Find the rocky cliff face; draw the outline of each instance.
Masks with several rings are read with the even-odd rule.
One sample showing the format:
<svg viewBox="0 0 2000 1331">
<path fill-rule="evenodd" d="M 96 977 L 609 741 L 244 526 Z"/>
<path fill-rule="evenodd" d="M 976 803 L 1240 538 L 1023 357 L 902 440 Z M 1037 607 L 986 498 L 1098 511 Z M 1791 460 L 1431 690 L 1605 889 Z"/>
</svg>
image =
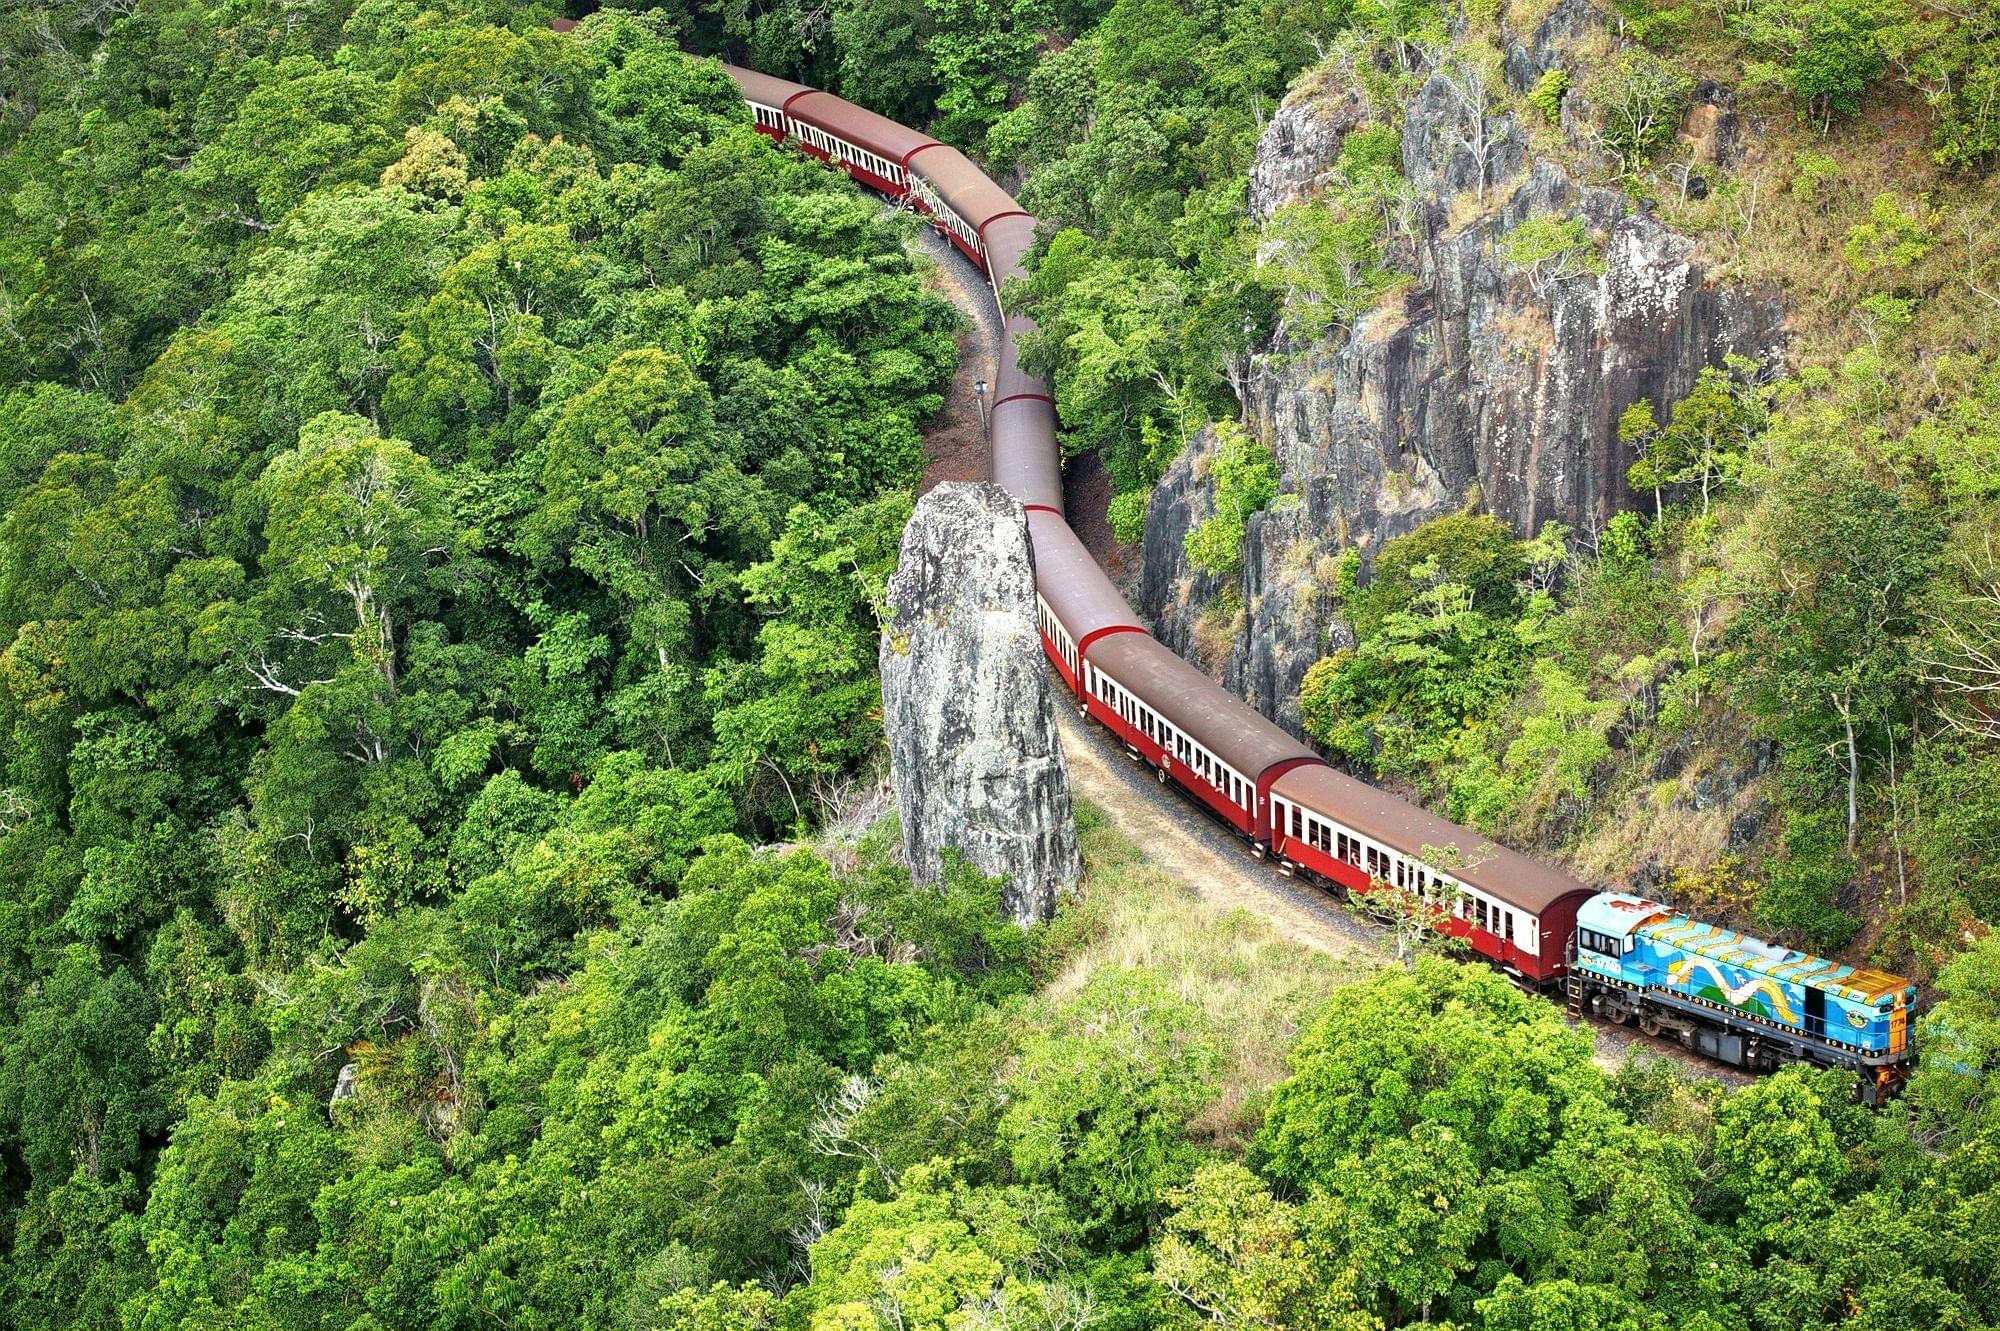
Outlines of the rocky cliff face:
<svg viewBox="0 0 2000 1331">
<path fill-rule="evenodd" d="M 1663 408 L 1688 392 L 1700 370 L 1732 353 L 1773 360 L 1781 353 L 1783 309 L 1775 294 L 1715 284 L 1696 261 L 1694 241 L 1665 227 L 1620 191 L 1579 185 L 1558 163 L 1531 154 L 1525 129 L 1504 112 L 1471 120 L 1449 77 L 1435 72 L 1403 114 L 1402 159 L 1414 192 L 1415 236 L 1404 257 L 1415 277 L 1392 301 L 1363 317 L 1349 336 L 1275 345 L 1251 359 L 1242 394 L 1243 419 L 1275 452 L 1290 501 L 1252 520 L 1240 625 L 1222 673 L 1232 689 L 1297 731 L 1297 687 L 1308 665 L 1347 640 L 1320 574 L 1340 548 L 1358 546 L 1365 562 L 1383 542 L 1474 500 L 1526 536 L 1553 519 L 1585 534 L 1634 502 L 1623 477 L 1632 459 L 1616 440 L 1617 417 L 1641 396 Z M 1347 134 L 1377 114 L 1335 68 L 1307 76 L 1265 131 L 1251 176 L 1250 205 L 1259 216 L 1321 191 Z M 1217 589 L 1186 566 L 1184 534 L 1206 511 L 1205 448 L 1198 443 L 1161 481 L 1148 514 L 1139 602 L 1163 639 L 1179 648 L 1192 641 L 1205 603 Z M 1582 219 L 1601 249 L 1593 270 L 1555 277 L 1504 260 L 1503 237 L 1536 216 Z M 1530 39 L 1513 44 L 1504 75 L 1517 92 L 1528 88 L 1597 22 L 1586 0 L 1566 0 Z M 1735 133 L 1725 94 L 1706 88 L 1689 127 L 1708 154 L 1729 152 Z"/>
<path fill-rule="evenodd" d="M 1058 897 L 1074 889 L 1082 871 L 1066 771 L 1037 628 L 1033 564 L 1025 515 L 999 487 L 983 483 L 944 483 L 922 498 L 902 538 L 898 567 L 888 586 L 888 619 L 880 651 L 884 715 L 907 860 L 919 881 L 937 881 L 948 849 L 990 876 L 1005 878 L 1006 909 L 1023 926 L 1050 917 Z"/>
</svg>

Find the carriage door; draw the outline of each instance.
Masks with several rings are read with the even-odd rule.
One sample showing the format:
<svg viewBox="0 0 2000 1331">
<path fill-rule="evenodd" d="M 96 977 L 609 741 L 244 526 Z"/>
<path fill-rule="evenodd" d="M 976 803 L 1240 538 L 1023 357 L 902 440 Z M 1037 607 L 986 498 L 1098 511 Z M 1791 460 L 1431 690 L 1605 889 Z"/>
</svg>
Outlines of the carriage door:
<svg viewBox="0 0 2000 1331">
<path fill-rule="evenodd" d="M 1805 1029 L 1808 1036 L 1821 1039 L 1825 1038 L 1825 992 L 1817 987 L 1809 985 L 1805 987 Z"/>
</svg>

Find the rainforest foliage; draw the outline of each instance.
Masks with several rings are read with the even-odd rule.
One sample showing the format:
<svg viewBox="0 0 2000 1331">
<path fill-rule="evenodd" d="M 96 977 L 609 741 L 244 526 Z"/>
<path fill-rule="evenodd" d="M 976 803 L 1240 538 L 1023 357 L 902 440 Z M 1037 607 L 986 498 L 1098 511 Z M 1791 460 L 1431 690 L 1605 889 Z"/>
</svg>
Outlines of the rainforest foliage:
<svg viewBox="0 0 2000 1331">
<path fill-rule="evenodd" d="M 1686 885 L 1806 938 L 1852 933 L 1851 884 L 1909 881 L 1897 945 L 1936 962 L 1929 1060 L 1896 1113 L 1858 1111 L 1846 1078 L 1792 1070 L 1732 1094 L 1642 1065 L 1607 1075 L 1554 1008 L 1485 971 L 1423 957 L 1265 1023 L 1273 1070 L 1242 1074 L 1242 1038 L 1170 964 L 1200 945 L 1247 972 L 1242 921 L 1114 939 L 1101 897 L 1028 934 L 1000 920 L 998 886 L 963 870 L 916 889 L 885 830 L 830 827 L 880 749 L 874 611 L 954 353 L 954 318 L 913 267 L 900 225 L 837 176 L 760 140 L 710 52 L 812 79 L 987 153 L 1053 223 L 1029 287 L 1074 444 L 1102 450 L 1127 521 L 1194 430 L 1222 421 L 1217 508 L 1186 553 L 1226 578 L 1283 480 L 1270 449 L 1233 427 L 1232 356 L 1277 337 L 1337 337 L 1397 283 L 1406 191 L 1392 128 L 1351 134 L 1321 207 L 1247 218 L 1242 175 L 1261 123 L 1293 78 L 1342 50 L 1390 94 L 1494 6 L 949 0 L 612 7 L 557 35 L 554 6 L 396 0 L 42 0 L 0 16 L 0 727 L 0 1323 L 29 1327 L 354 1331 L 1106 1328 L 1973 1328 L 2000 1325 L 1999 1002 L 1992 741 L 2000 588 L 1990 544 L 2000 380 L 1982 357 L 1987 276 L 1966 203 L 1991 153 L 1989 25 L 1978 12 L 1750 6 L 1620 11 L 1634 43 L 1591 86 L 1620 173 L 1656 170 L 1685 85 L 1675 51 L 1718 52 L 1815 135 L 1837 135 L 1875 92 L 1915 79 L 1952 202 L 1892 193 L 1828 139 L 1787 176 L 1788 216 L 1831 234 L 1829 302 L 1868 322 L 1791 382 L 1733 364 L 1624 423 L 1644 512 L 1593 533 L 1516 534 L 1470 508 L 1329 571 L 1356 640 L 1313 672 L 1307 719 L 1353 761 L 1415 781 L 1482 826 L 1531 830 L 1592 795 L 1638 698 L 1647 734 L 1675 736 L 1726 705 L 1758 720 L 1780 756 L 1784 845 L 1757 877 L 1714 864 Z M 1595 263 L 1589 240 L 1553 221 L 1517 238 L 1509 261 L 1561 282 Z M 1567 88 L 1543 81 L 1537 115 L 1560 123 Z"/>
<path fill-rule="evenodd" d="M 12 7 L 0 22 L 0 200 L 0 840 L 0 1180 L 8 1325 L 191 1325 L 260 1318 L 436 1323 L 437 1307 L 369 1294 L 359 1249 L 315 1268 L 319 1226 L 373 1231 L 431 1194 L 441 1252 L 474 1253 L 444 1144 L 487 1123 L 489 1076 L 542 1083 L 565 1058 L 534 1033 L 493 1044 L 517 1000 L 575 974 L 700 861 L 719 880 L 767 872 L 709 838 L 802 828 L 878 744 L 875 610 L 922 458 L 918 426 L 942 402 L 957 318 L 913 269 L 902 224 L 837 176 L 756 136 L 733 84 L 651 16 L 607 15 L 561 36 L 544 6 L 148 2 Z M 913 1022 L 962 1003 L 946 960 L 889 973 L 798 962 L 824 1022 L 778 988 L 737 987 L 736 1046 L 691 1033 L 738 1094 L 765 1074 L 740 1041 L 793 1057 L 768 1020 L 819 1022 L 816 1048 L 860 1066 Z M 511 1174 L 550 1124 L 536 1089 L 502 1114 L 493 1167 Z M 341 1144 L 325 1114 L 341 1066 L 353 1063 L 358 1103 L 406 1106 Z M 818 941 L 835 904 L 741 879 L 716 902 L 765 894 Z M 475 1275 L 477 1305 L 536 1304 L 569 1326 L 583 1305 Z M 785 956 L 784 927 L 717 921 L 711 935 Z M 736 1112 L 718 1100 L 708 1123 L 631 1125 L 647 1152 Z M 941 904 L 919 902 L 929 957 L 945 958 Z M 183 1191 L 160 1154 L 171 1137 L 189 1143 Z M 710 984 L 689 970 L 669 986 L 702 1006 Z M 363 1136 L 388 1172 L 354 1173 Z M 520 1216 L 562 1209 L 517 1193 Z"/>
</svg>

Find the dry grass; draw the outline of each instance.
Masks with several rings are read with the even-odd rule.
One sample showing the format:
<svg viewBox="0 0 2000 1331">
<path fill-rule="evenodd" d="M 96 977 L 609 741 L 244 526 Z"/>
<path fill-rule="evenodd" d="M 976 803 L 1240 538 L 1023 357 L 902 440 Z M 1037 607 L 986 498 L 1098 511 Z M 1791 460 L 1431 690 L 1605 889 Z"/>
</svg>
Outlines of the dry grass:
<svg viewBox="0 0 2000 1331">
<path fill-rule="evenodd" d="M 1737 818 L 1771 802 L 1770 778 L 1735 773 L 1727 799 L 1698 800 L 1697 787 L 1724 774 L 1720 770 L 1733 758 L 1739 762 L 1751 745 L 1751 736 L 1740 719 L 1711 708 L 1705 733 L 1694 738 L 1686 766 L 1675 777 L 1654 778 L 1655 752 L 1649 748 L 1621 754 L 1621 771 L 1570 859 L 1581 874 L 1624 882 L 1633 868 L 1650 858 L 1663 873 L 1677 869 L 1706 872 L 1729 852 L 1730 829 Z"/>
<path fill-rule="evenodd" d="M 1218 1098 L 1194 1125 L 1197 1132 L 1222 1149 L 1241 1150 L 1255 1131 L 1268 1090 L 1288 1073 L 1285 1058 L 1300 1028 L 1337 987 L 1366 977 L 1367 969 L 1280 937 L 1265 921 L 1243 909 L 1219 909 L 1147 865 L 1141 851 L 1093 807 L 1082 803 L 1078 819 L 1088 873 L 1084 895 L 1064 911 L 1059 967 L 1048 977 L 1042 995 L 1055 1002 L 1074 994 L 1102 967 L 1145 968 L 1203 1011 L 1226 1058 Z"/>
<path fill-rule="evenodd" d="M 1219 673 L 1228 663 L 1245 622 L 1245 609 L 1232 590 L 1223 592 L 1208 603 L 1196 620 L 1192 629 L 1192 653 L 1201 669 L 1212 674 Z"/>
<path fill-rule="evenodd" d="M 1538 302 L 1525 302 L 1509 309 L 1496 319 L 1493 326 L 1510 355 L 1525 363 L 1541 358 L 1554 341 L 1555 335 L 1547 306 Z"/>
<path fill-rule="evenodd" d="M 1408 307 L 1409 292 L 1414 284 L 1411 279 L 1395 282 L 1379 294 L 1374 305 L 1358 325 L 1357 330 L 1369 343 L 1385 343 L 1409 328 Z"/>
</svg>

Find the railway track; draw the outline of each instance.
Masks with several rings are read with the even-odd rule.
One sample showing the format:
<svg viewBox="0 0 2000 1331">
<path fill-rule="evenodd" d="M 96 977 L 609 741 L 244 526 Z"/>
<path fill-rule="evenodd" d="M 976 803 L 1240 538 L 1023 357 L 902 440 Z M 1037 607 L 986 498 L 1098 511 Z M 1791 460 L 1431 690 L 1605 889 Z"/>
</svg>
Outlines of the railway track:
<svg viewBox="0 0 2000 1331">
<path fill-rule="evenodd" d="M 887 198 L 916 210 L 984 273 L 1001 317 L 990 410 L 981 412 L 993 480 L 1024 506 L 1035 554 L 1038 622 L 1048 662 L 1085 715 L 1256 849 L 1352 898 L 1389 890 L 1414 903 L 1427 924 L 1531 985 L 1572 984 L 1568 1015 L 1581 1017 L 1583 1004 L 1636 1017 L 1645 1029 L 1677 1031 L 1691 1049 L 1751 1069 L 1801 1059 L 1860 1071 L 1869 1100 L 1891 1094 L 1912 1061 L 1907 1019 L 1916 991 L 1906 980 L 1778 947 L 1683 916 L 1651 899 L 1604 891 L 1351 777 L 1160 644 L 1071 526 L 1052 387 L 1020 364 L 1020 344 L 1035 331 L 1032 317 L 1008 306 L 1010 280 L 1024 275 L 1037 221 L 963 153 L 933 138 L 814 88 L 724 65 L 743 94 L 758 131 L 828 163 Z"/>
</svg>

